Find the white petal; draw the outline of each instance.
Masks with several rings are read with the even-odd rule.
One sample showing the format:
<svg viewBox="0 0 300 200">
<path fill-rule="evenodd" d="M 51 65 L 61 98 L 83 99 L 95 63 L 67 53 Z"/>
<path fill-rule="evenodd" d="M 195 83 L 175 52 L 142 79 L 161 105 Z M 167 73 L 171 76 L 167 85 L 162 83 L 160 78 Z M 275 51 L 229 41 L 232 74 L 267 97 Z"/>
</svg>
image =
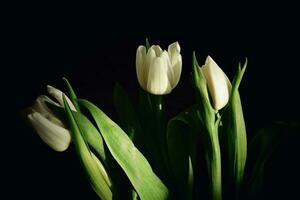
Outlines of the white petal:
<svg viewBox="0 0 300 200">
<path fill-rule="evenodd" d="M 167 74 L 169 82 L 171 83 L 171 80 L 175 79 L 174 78 L 174 74 L 173 70 L 171 66 L 170 59 L 167 51 L 163 51 L 163 52 L 160 57 L 161 58 L 163 59 L 166 64 L 167 68 Z"/>
<path fill-rule="evenodd" d="M 174 88 L 177 86 L 177 85 L 180 79 L 182 68 L 182 58 L 180 54 L 177 58 L 177 62 L 172 66 L 172 68 L 174 75 L 173 79 L 170 81 L 173 89 Z"/>
<path fill-rule="evenodd" d="M 156 57 L 157 57 L 161 56 L 162 52 L 163 52 L 160 46 L 158 45 L 153 45 L 149 48 L 150 49 L 148 50 L 153 49 L 156 55 Z"/>
<path fill-rule="evenodd" d="M 53 123 L 37 112 L 28 115 L 28 117 L 33 126 L 42 140 L 47 144 L 53 149 L 60 152 L 65 151 L 68 147 L 71 141 L 70 131 Z"/>
<path fill-rule="evenodd" d="M 149 49 L 147 53 L 146 58 L 144 62 L 144 71 L 143 69 L 145 83 L 144 84 L 145 88 L 144 88 L 146 91 L 148 82 L 149 70 L 150 66 L 153 61 L 156 57 L 155 52 L 153 49 Z"/>
<path fill-rule="evenodd" d="M 49 94 L 55 98 L 59 103 L 62 106 L 64 106 L 63 97 L 64 93 L 58 89 L 55 88 L 49 85 L 47 85 L 47 89 Z M 76 111 L 76 110 L 73 104 L 69 98 L 65 95 L 67 101 L 69 106 L 70 106 L 71 110 Z"/>
<path fill-rule="evenodd" d="M 171 64 L 172 70 L 174 74 L 174 78 L 171 80 L 171 84 L 172 88 L 175 88 L 177 85 L 180 79 L 181 72 L 182 68 L 182 57 L 180 54 L 180 47 L 178 42 L 174 42 L 168 46 L 168 52 Z"/>
<path fill-rule="evenodd" d="M 230 98 L 232 87 L 231 82 L 230 81 L 226 74 L 224 72 L 224 74 L 226 80 L 227 88 L 229 92 L 229 96 Z"/>
<path fill-rule="evenodd" d="M 229 92 L 228 88 L 228 84 L 227 82 L 225 73 L 219 67 L 209 55 L 206 60 L 205 64 L 202 68 L 203 73 L 206 79 L 209 91 L 213 102 L 212 101 L 213 107 L 217 110 L 218 110 L 222 108 L 228 103 L 230 90 Z"/>
<path fill-rule="evenodd" d="M 44 95 L 40 95 L 35 101 L 32 108 L 35 112 L 39 112 L 41 114 L 46 118 L 52 122 L 60 126 L 64 127 L 64 124 L 59 119 L 55 117 L 54 113 L 49 109 L 46 103 L 47 102 L 54 105 L 55 106 L 61 107 L 61 106 L 48 97 Z"/>
<path fill-rule="evenodd" d="M 42 95 L 38 97 L 37 98 L 34 102 L 33 107 L 37 112 L 42 113 L 53 114 L 51 110 L 50 110 L 45 102 L 47 102 L 57 106 L 61 106 L 55 102 L 48 97 L 44 95 Z"/>
<path fill-rule="evenodd" d="M 145 70 L 145 66 L 146 52 L 146 48 L 142 45 L 138 47 L 136 54 L 136 70 L 137 76 L 139 83 L 143 89 L 146 89 L 147 78 L 146 78 L 144 70 L 145 72 L 146 68 Z"/>
<path fill-rule="evenodd" d="M 158 95 L 167 94 L 171 92 L 171 87 L 168 78 L 167 72 L 168 68 L 167 63 L 163 58 L 159 57 L 155 59 L 154 60 L 151 64 L 149 71 L 147 89 L 147 91 L 153 94 Z"/>
<path fill-rule="evenodd" d="M 175 42 L 173 43 L 168 46 L 168 53 L 170 58 L 171 64 L 171 65 L 175 65 L 178 61 L 178 57 L 180 54 L 180 47 L 178 42 Z"/>
</svg>

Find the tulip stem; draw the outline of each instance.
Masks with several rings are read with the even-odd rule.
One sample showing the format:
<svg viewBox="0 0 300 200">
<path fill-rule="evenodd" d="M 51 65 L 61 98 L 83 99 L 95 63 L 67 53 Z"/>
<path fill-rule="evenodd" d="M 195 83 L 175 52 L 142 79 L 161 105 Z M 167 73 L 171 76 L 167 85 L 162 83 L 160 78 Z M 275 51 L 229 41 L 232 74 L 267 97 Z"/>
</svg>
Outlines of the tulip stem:
<svg viewBox="0 0 300 200">
<path fill-rule="evenodd" d="M 204 136 L 204 143 L 206 151 L 206 156 L 205 154 L 207 166 L 209 179 L 209 183 L 211 194 L 211 199 L 214 200 L 221 200 L 222 198 L 222 187 L 221 166 L 221 157 L 220 146 L 219 142 L 218 129 L 219 120 L 218 118 L 216 123 L 215 121 L 215 117 L 213 117 L 211 121 L 207 123 L 206 135 L 205 133 Z"/>
<path fill-rule="evenodd" d="M 159 148 L 161 153 L 160 156 L 162 157 L 158 160 L 160 160 L 164 163 L 157 163 L 162 167 L 159 167 L 163 170 L 162 175 L 162 176 L 166 176 L 167 169 L 168 165 L 166 146 L 166 118 L 164 109 L 163 96 L 161 95 L 156 95 L 154 96 L 153 97 L 153 102 L 152 100 L 153 110 L 155 119 L 156 129 L 157 127 L 156 139 L 159 144 Z"/>
<path fill-rule="evenodd" d="M 212 198 L 214 200 L 221 200 L 222 198 L 221 178 L 221 157 L 219 141 L 218 136 L 218 131 L 216 128 L 215 130 L 211 135 L 211 153 L 207 159 L 208 159 L 207 162 L 209 170 L 209 174 L 211 186 Z"/>
</svg>

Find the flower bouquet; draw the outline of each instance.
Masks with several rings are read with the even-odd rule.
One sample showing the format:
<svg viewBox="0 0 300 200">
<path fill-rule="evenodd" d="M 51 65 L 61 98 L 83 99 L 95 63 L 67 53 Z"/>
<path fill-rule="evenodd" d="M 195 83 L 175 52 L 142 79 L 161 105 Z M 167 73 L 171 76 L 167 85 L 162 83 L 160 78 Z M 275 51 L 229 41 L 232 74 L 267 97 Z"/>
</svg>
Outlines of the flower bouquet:
<svg viewBox="0 0 300 200">
<path fill-rule="evenodd" d="M 116 84 L 114 91 L 114 105 L 119 116 L 118 123 L 113 120 L 98 107 L 88 100 L 77 97 L 74 90 L 68 80 L 64 78 L 67 93 L 48 85 L 47 90 L 51 97 L 43 95 L 38 97 L 26 114 L 27 119 L 43 141 L 56 151 L 61 152 L 67 150 L 70 144 L 74 145 L 79 161 L 93 189 L 102 200 L 121 199 L 161 200 L 168 199 L 210 199 L 214 200 L 229 199 L 253 199 L 259 197 L 261 190 L 265 163 L 278 143 L 282 128 L 288 125 L 284 123 L 273 123 L 263 128 L 253 137 L 248 146 L 246 130 L 241 100 L 238 90 L 247 66 L 247 58 L 243 64 L 239 64 L 234 78 L 230 79 L 209 55 L 203 65 L 198 64 L 196 53 L 193 53 L 191 83 L 195 96 L 194 104 L 171 118 L 167 117 L 166 103 L 164 97 L 175 89 L 179 82 L 183 63 L 178 41 L 169 45 L 167 50 L 163 50 L 157 45 L 151 45 L 146 39 L 146 45 L 138 47 L 136 53 L 136 73 L 140 88 L 137 103 L 132 103 L 130 96 L 121 85 Z"/>
</svg>

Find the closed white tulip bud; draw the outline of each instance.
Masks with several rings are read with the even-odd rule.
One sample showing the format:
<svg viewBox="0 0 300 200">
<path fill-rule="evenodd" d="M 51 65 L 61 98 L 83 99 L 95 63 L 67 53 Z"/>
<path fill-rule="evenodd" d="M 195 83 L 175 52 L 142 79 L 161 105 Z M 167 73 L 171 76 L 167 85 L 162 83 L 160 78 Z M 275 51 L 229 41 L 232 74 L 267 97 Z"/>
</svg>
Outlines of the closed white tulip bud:
<svg viewBox="0 0 300 200">
<path fill-rule="evenodd" d="M 147 51 L 145 46 L 139 46 L 136 53 L 136 69 L 138 81 L 142 88 L 150 93 L 157 95 L 161 95 L 170 93 L 174 89 L 178 83 L 180 78 L 182 66 L 182 58 L 180 52 L 180 47 L 177 41 L 168 46 L 168 51 L 164 50 L 164 51 L 157 45 L 153 45 Z"/>
<path fill-rule="evenodd" d="M 231 84 L 228 78 L 224 72 L 222 70 L 210 56 L 207 56 L 205 63 L 201 68 L 207 82 L 208 90 L 210 94 L 212 101 L 212 105 L 216 110 L 220 110 L 222 108 L 228 103 L 230 95 L 231 89 Z"/>
<path fill-rule="evenodd" d="M 56 117 L 52 111 L 47 106 L 46 102 L 55 106 L 63 107 L 63 97 L 64 93 L 57 89 L 51 86 L 47 86 L 48 92 L 58 101 L 56 102 L 46 96 L 39 96 L 36 100 L 31 108 L 31 113 L 27 116 L 30 122 L 42 140 L 47 144 L 53 149 L 60 152 L 65 151 L 68 147 L 71 141 L 71 137 L 70 132 L 66 127 L 62 121 Z M 76 112 L 76 110 L 70 99 L 66 97 L 67 100 L 72 110 Z"/>
</svg>

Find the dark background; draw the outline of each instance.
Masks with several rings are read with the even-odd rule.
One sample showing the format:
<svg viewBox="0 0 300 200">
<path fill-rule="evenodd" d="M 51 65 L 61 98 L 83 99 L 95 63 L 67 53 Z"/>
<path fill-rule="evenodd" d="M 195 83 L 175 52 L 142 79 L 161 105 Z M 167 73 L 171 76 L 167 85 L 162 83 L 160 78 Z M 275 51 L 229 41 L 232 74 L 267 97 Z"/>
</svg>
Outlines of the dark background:
<svg viewBox="0 0 300 200">
<path fill-rule="evenodd" d="M 68 78 L 79 96 L 90 100 L 95 103 L 114 119 L 116 119 L 112 101 L 112 95 L 114 84 L 119 81 L 133 97 L 138 88 L 135 72 L 135 50 L 148 37 L 151 44 L 158 44 L 165 48 L 174 41 L 178 41 L 181 45 L 183 60 L 183 68 L 182 77 L 178 86 L 168 97 L 169 116 L 181 111 L 193 102 L 193 91 L 189 83 L 191 68 L 191 52 L 195 50 L 200 63 L 204 62 L 207 55 L 211 55 L 232 80 L 238 63 L 248 56 L 249 64 L 240 88 L 249 138 L 265 123 L 272 120 L 299 120 L 299 80 L 298 69 L 299 65 L 298 14 L 295 7 L 287 2 L 283 4 L 246 2 L 242 3 L 178 3 L 167 4 L 148 2 L 131 5 L 125 4 L 79 5 L 21 4 L 13 5 L 4 18 L 5 44 L 5 56 L 8 60 L 2 69 L 3 93 L 5 115 L 5 125 L 8 129 L 4 134 L 9 138 L 2 141 L 4 160 L 6 184 L 4 190 L 10 194 L 9 199 L 21 198 L 27 199 L 69 199 L 74 198 L 97 199 L 84 176 L 72 147 L 64 153 L 56 153 L 45 145 L 34 132 L 25 125 L 20 116 L 20 110 L 30 105 L 39 94 L 46 94 L 47 83 L 64 90 L 63 76 Z M 266 199 L 283 198 L 290 198 L 297 194 L 298 184 L 293 182 L 300 178 L 299 167 L 299 136 L 285 140 L 272 158 L 271 164 L 267 165 L 268 170 L 266 182 Z"/>
</svg>

